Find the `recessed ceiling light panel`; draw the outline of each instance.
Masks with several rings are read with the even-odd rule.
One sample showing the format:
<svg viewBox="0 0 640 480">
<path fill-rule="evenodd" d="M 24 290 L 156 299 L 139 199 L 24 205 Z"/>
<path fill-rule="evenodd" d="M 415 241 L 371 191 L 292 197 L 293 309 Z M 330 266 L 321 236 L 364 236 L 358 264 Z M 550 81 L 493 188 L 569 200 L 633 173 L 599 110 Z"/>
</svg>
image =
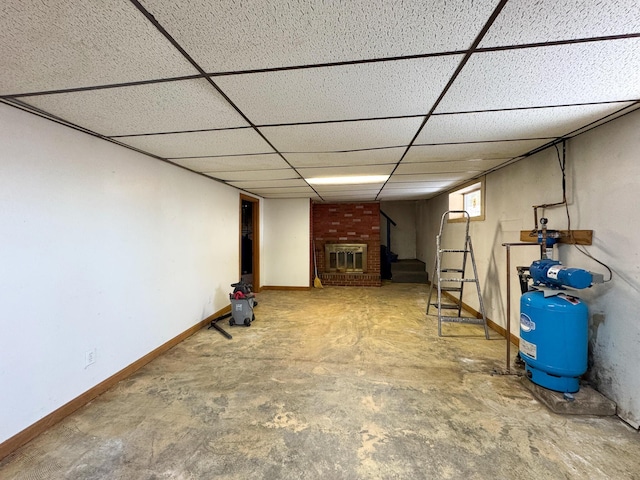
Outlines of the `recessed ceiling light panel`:
<svg viewBox="0 0 640 480">
<path fill-rule="evenodd" d="M 332 177 L 305 178 L 307 182 L 312 185 L 350 185 L 374 183 L 384 183 L 389 177 L 389 175 L 370 175 L 366 176 L 354 176 Z"/>
</svg>

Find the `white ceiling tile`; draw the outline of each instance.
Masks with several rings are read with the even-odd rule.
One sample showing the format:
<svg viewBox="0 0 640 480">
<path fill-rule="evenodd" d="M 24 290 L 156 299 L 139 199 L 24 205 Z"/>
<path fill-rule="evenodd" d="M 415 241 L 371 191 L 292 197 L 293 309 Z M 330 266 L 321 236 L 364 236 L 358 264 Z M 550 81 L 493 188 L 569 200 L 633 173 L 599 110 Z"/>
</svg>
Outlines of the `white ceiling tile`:
<svg viewBox="0 0 640 480">
<path fill-rule="evenodd" d="M 532 109 L 437 115 L 430 118 L 416 140 L 418 144 L 440 143 L 466 141 L 491 141 L 500 140 L 560 137 L 616 111 L 630 104 L 620 103 L 613 104 L 583 105 L 577 106 L 540 108 Z"/>
<path fill-rule="evenodd" d="M 286 188 L 281 189 L 275 188 L 269 189 L 268 193 L 256 193 L 254 189 L 251 188 L 246 190 L 249 191 L 255 195 L 258 195 L 264 198 L 310 198 L 312 197 L 319 198 L 317 194 L 311 189 L 303 192 L 291 192 Z"/>
<path fill-rule="evenodd" d="M 572 132 L 572 136 L 577 135 L 595 127 L 603 124 L 613 120 L 619 117 L 627 114 L 633 111 L 640 109 L 640 103 L 635 103 L 633 104 L 627 104 L 626 103 L 627 107 L 622 108 L 618 111 L 611 114 L 606 117 L 602 118 L 601 120 L 585 126 Z"/>
<path fill-rule="evenodd" d="M 399 56 L 465 49 L 470 46 L 495 7 L 495 0 L 430 1 L 416 0 L 373 2 L 369 0 L 338 0 L 327 2 L 302 0 L 246 2 L 237 1 L 213 2 L 204 0 L 186 1 L 142 0 L 143 4 L 206 71 L 211 72 L 315 64 L 329 62 Z"/>
<path fill-rule="evenodd" d="M 118 141 L 164 158 L 174 158 L 182 156 L 189 157 L 217 155 L 227 156 L 225 155 L 260 153 L 268 153 L 272 150 L 264 140 L 252 129 L 238 129 L 234 130 L 223 130 L 207 132 L 199 132 L 172 134 L 138 136 L 117 138 Z"/>
<path fill-rule="evenodd" d="M 378 199 L 383 200 L 389 201 L 394 200 L 415 200 L 426 199 L 431 198 L 439 192 L 426 192 L 418 190 L 416 191 L 405 191 L 401 192 L 395 191 L 383 191 L 378 195 Z"/>
<path fill-rule="evenodd" d="M 439 161 L 458 160 L 485 159 L 507 159 L 519 156 L 532 150 L 548 142 L 548 140 L 521 140 L 517 141 L 493 142 L 435 145 L 414 145 L 403 159 L 403 163 Z"/>
<path fill-rule="evenodd" d="M 263 133 L 280 152 L 327 152 L 408 145 L 423 119 L 419 118 L 405 118 L 403 119 L 395 119 L 304 125 L 300 125 L 273 127 L 261 127 L 260 129 Z"/>
<path fill-rule="evenodd" d="M 411 188 L 405 188 L 401 189 L 397 188 L 385 188 L 380 193 L 381 196 L 394 195 L 398 196 L 415 193 L 416 194 L 425 194 L 427 195 L 436 193 L 446 190 L 441 188 L 423 188 L 419 187 Z"/>
<path fill-rule="evenodd" d="M 522 1 L 509 1 L 504 8 L 482 41 L 479 47 L 490 47 L 573 39 L 589 38 L 640 32 L 640 3 L 636 0 L 597 1 L 574 0 L 538 0 L 534 2 Z"/>
<path fill-rule="evenodd" d="M 214 80 L 241 110 L 256 124 L 289 123 L 398 116 L 421 115 L 428 113 L 463 57 L 456 55 L 368 64 L 347 65 L 331 67 L 218 77 Z"/>
<path fill-rule="evenodd" d="M 303 179 L 287 179 L 285 180 L 262 180 L 240 181 L 233 181 L 227 182 L 231 185 L 239 188 L 254 189 L 262 189 L 272 187 L 296 187 L 309 186 Z"/>
<path fill-rule="evenodd" d="M 431 173 L 466 172 L 478 172 L 492 168 L 505 162 L 504 158 L 495 160 L 478 160 L 450 161 L 419 163 L 414 162 L 405 164 L 401 163 L 396 170 L 394 175 Z"/>
<path fill-rule="evenodd" d="M 316 200 L 321 199 L 312 191 L 304 193 L 275 193 L 273 192 L 262 195 L 259 195 L 265 198 L 277 199 L 296 198 L 310 198 Z"/>
<path fill-rule="evenodd" d="M 28 97 L 21 98 L 23 101 L 47 112 L 106 136 L 155 133 L 248 126 L 248 124 L 226 100 L 204 79 L 181 81 L 69 93 Z"/>
<path fill-rule="evenodd" d="M 277 154 L 242 155 L 217 157 L 206 157 L 175 159 L 171 159 L 172 162 L 193 170 L 200 172 L 225 172 L 245 169 L 249 170 L 272 169 L 280 169 L 288 167 L 287 163 Z"/>
<path fill-rule="evenodd" d="M 472 171 L 458 172 L 430 173 L 412 173 L 398 174 L 397 172 L 393 174 L 387 183 L 387 185 L 398 183 L 416 183 L 420 185 L 431 186 L 438 184 L 433 182 L 447 182 L 450 186 L 477 175 L 478 171 L 470 170 Z"/>
<path fill-rule="evenodd" d="M 436 111 L 436 113 L 521 107 L 561 105 L 592 102 L 621 101 L 640 98 L 640 38 L 628 39 L 566 45 L 477 53 L 473 55 L 443 99 Z"/>
<path fill-rule="evenodd" d="M 353 176 L 374 175 L 390 175 L 396 165 L 369 165 L 367 166 L 352 166 L 330 167 L 306 168 L 299 168 L 298 172 L 305 178 Z"/>
<path fill-rule="evenodd" d="M 235 171 L 211 172 L 207 172 L 207 175 L 216 178 L 227 181 L 271 180 L 295 179 L 300 178 L 293 169 L 289 168 L 288 169 L 268 170 L 270 169 L 260 170 L 246 170 L 242 169 Z"/>
<path fill-rule="evenodd" d="M 303 187 L 280 187 L 258 188 L 251 188 L 252 192 L 259 195 L 264 196 L 275 193 L 276 194 L 315 194 L 313 189 L 307 186 Z"/>
<path fill-rule="evenodd" d="M 387 188 L 393 188 L 394 184 L 406 184 L 410 187 L 414 184 L 437 189 L 442 188 L 447 188 L 460 181 L 460 177 L 451 178 L 446 180 L 433 178 L 433 174 L 421 173 L 422 174 L 400 175 L 392 175 L 387 184 Z"/>
<path fill-rule="evenodd" d="M 0 71 L 0 94 L 13 94 L 67 88 L 109 84 L 133 81 L 191 75 L 198 73 L 155 27 L 128 1 L 107 2 L 81 2 L 70 0 L 45 1 L 37 0 L 3 0 L 0 6 L 0 57 L 3 65 Z"/>
<path fill-rule="evenodd" d="M 469 175 L 475 173 L 472 171 L 470 172 L 456 172 L 434 173 L 430 173 L 424 174 L 416 173 L 400 175 L 397 172 L 392 175 L 390 181 L 396 181 L 400 182 L 409 181 L 413 178 L 417 181 L 424 183 L 424 179 L 428 176 L 430 182 L 437 182 L 441 181 L 445 182 L 452 181 L 459 181 L 469 177 Z"/>
<path fill-rule="evenodd" d="M 402 175 L 395 178 L 400 178 L 401 182 L 392 182 L 390 181 L 386 184 L 385 189 L 403 189 L 420 188 L 426 191 L 432 190 L 437 191 L 448 188 L 458 182 L 460 180 L 434 181 L 426 181 L 420 180 L 427 175 Z M 412 182 L 411 178 L 416 178 L 416 180 Z"/>
<path fill-rule="evenodd" d="M 401 183 L 387 183 L 382 191 L 413 191 L 426 192 L 431 193 L 441 191 L 445 189 L 449 186 L 454 184 L 456 182 L 445 182 L 448 184 L 440 186 L 436 186 L 432 183 L 426 182 L 405 182 Z"/>
<path fill-rule="evenodd" d="M 461 59 L 458 50 L 468 48 L 494 9 L 498 0 L 425 1 L 415 0 L 372 2 L 368 0 L 262 0 L 258 2 L 227 2 L 142 0 L 162 25 L 205 68 L 255 124 L 340 120 L 334 123 L 259 127 L 288 160 L 281 158 L 252 128 L 244 120 L 203 78 L 87 91 L 20 97 L 26 104 L 150 153 L 268 198 L 314 198 L 324 201 L 373 201 L 376 197 L 388 199 L 427 198 L 506 163 L 560 136 L 599 120 L 624 106 L 624 101 L 640 98 L 640 39 L 636 38 L 477 53 L 473 55 L 387 184 L 316 187 L 321 199 L 294 170 L 308 176 L 388 174 L 395 168 L 424 117 L 348 122 L 356 118 L 425 115 Z M 130 2 L 73 2 L 69 0 L 5 0 L 0 6 L 0 95 L 194 75 L 198 73 Z M 510 0 L 482 42 L 485 47 L 640 32 L 640 4 L 636 1 L 538 0 L 534 2 Z M 282 71 L 243 72 L 239 70 L 303 66 Z M 427 58 L 401 59 L 397 56 L 435 54 Z M 507 110 L 522 107 L 550 107 L 524 110 Z M 495 141 L 539 137 L 535 140 Z M 560 107 L 577 103 L 592 105 Z"/>
<path fill-rule="evenodd" d="M 357 165 L 390 164 L 396 164 L 400 159 L 406 148 L 401 146 L 400 148 L 387 148 L 372 150 L 332 153 L 285 153 L 285 157 L 295 168 L 310 167 L 323 167 L 334 166 Z"/>
</svg>

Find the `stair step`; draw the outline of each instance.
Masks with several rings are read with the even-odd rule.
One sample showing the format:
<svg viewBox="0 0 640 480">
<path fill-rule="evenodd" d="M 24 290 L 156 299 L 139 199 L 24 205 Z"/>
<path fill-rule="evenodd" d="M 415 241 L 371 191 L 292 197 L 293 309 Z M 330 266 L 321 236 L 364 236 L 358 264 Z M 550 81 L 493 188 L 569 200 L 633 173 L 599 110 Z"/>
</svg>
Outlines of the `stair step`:
<svg viewBox="0 0 640 480">
<path fill-rule="evenodd" d="M 391 263 L 391 281 L 395 283 L 418 283 L 423 284 L 428 283 L 428 275 L 426 271 L 425 263 L 416 259 L 404 259 L 397 262 Z"/>
<path fill-rule="evenodd" d="M 395 283 L 415 283 L 428 284 L 428 275 L 424 272 L 392 272 L 392 276 L 391 281 Z"/>
<path fill-rule="evenodd" d="M 484 323 L 483 319 L 479 319 L 472 317 L 460 317 L 444 316 L 440 317 L 441 322 L 464 323 L 483 325 Z"/>
<path fill-rule="evenodd" d="M 395 263 L 391 263 L 391 272 L 422 272 L 426 273 L 426 269 L 424 264 L 415 264 Z"/>
</svg>

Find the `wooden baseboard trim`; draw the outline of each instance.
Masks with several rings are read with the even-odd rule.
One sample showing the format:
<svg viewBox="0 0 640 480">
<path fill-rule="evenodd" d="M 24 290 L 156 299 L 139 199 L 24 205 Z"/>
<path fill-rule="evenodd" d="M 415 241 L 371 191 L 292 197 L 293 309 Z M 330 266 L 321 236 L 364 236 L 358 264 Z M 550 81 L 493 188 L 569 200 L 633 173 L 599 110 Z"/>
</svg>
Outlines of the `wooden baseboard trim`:
<svg viewBox="0 0 640 480">
<path fill-rule="evenodd" d="M 487 325 L 502 336 L 506 338 L 506 329 L 489 319 L 487 319 Z M 519 337 L 518 337 L 512 333 L 511 332 L 510 337 L 511 342 L 518 350 L 519 346 Z"/>
<path fill-rule="evenodd" d="M 264 290 L 272 290 L 293 291 L 308 291 L 312 288 L 307 286 L 306 287 L 302 286 L 262 286 L 261 289 Z"/>
<path fill-rule="evenodd" d="M 121 370 L 70 401 L 10 438 L 0 444 L 0 461 L 72 413 L 88 403 L 156 358 L 209 324 L 214 319 L 231 311 L 231 306 L 229 305 L 197 323 L 188 329 Z"/>
</svg>

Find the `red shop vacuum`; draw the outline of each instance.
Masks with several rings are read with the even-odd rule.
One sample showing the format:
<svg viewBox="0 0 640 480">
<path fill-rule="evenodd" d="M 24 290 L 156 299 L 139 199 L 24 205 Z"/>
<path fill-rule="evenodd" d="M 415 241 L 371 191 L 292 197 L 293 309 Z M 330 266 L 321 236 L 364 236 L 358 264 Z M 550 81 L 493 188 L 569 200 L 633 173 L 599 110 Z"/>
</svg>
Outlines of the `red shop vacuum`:
<svg viewBox="0 0 640 480">
<path fill-rule="evenodd" d="M 231 312 L 223 315 L 212 320 L 209 329 L 213 328 L 218 331 L 227 338 L 230 339 L 233 337 L 216 324 L 221 320 L 231 317 L 229 320 L 229 326 L 242 325 L 249 327 L 255 319 L 254 308 L 258 303 L 252 290 L 253 286 L 241 280 L 231 285 L 233 292 L 229 294 L 231 305 Z"/>
</svg>

